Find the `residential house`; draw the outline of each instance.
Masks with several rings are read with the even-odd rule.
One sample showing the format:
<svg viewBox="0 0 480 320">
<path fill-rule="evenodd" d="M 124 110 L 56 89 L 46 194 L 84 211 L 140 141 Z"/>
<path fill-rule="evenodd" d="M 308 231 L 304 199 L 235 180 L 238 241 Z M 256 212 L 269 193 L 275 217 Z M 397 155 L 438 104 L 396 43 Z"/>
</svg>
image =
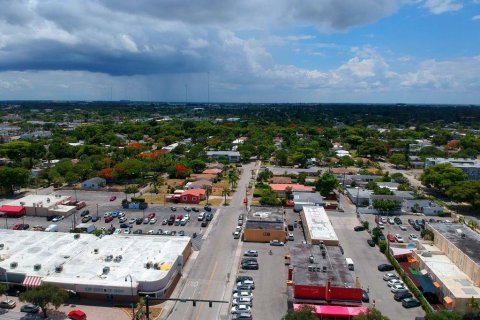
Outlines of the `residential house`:
<svg viewBox="0 0 480 320">
<path fill-rule="evenodd" d="M 189 179 L 194 181 L 201 180 L 207 180 L 212 181 L 212 182 L 217 180 L 217 175 L 211 174 L 205 174 L 201 173 L 203 174 L 191 174 L 189 177 Z"/>
<path fill-rule="evenodd" d="M 81 183 L 81 187 L 84 189 L 98 189 L 102 188 L 106 186 L 106 179 L 98 177 L 94 177 L 94 178 L 89 179 Z"/>
<path fill-rule="evenodd" d="M 429 200 L 406 200 L 408 199 L 402 201 L 402 212 L 406 214 L 415 213 L 421 213 L 427 215 L 437 215 L 443 213 L 444 209 L 440 206 L 433 202 Z"/>
<path fill-rule="evenodd" d="M 314 188 L 309 186 L 305 186 L 300 184 L 271 184 L 269 185 L 272 191 L 276 193 L 281 197 L 285 197 L 286 196 L 286 192 L 289 188 L 293 192 L 314 192 Z"/>
<path fill-rule="evenodd" d="M 205 169 L 202 173 L 203 174 L 209 174 L 216 175 L 218 178 L 218 175 L 222 173 L 222 170 L 217 168 L 209 168 Z"/>
<path fill-rule="evenodd" d="M 236 151 L 207 151 L 207 156 L 213 159 L 218 160 L 222 158 L 226 158 L 229 162 L 239 162 L 240 160 L 240 152 Z"/>
<path fill-rule="evenodd" d="M 201 201 L 206 199 L 206 191 L 203 189 L 192 189 L 188 190 L 185 190 L 180 193 L 180 192 L 172 194 L 167 196 L 167 201 L 182 203 L 191 204 L 197 204 Z"/>
<path fill-rule="evenodd" d="M 187 182 L 184 188 L 185 190 L 196 189 L 206 189 L 206 187 L 211 187 L 213 186 L 213 182 L 209 180 L 195 180 L 197 181 Z"/>
</svg>

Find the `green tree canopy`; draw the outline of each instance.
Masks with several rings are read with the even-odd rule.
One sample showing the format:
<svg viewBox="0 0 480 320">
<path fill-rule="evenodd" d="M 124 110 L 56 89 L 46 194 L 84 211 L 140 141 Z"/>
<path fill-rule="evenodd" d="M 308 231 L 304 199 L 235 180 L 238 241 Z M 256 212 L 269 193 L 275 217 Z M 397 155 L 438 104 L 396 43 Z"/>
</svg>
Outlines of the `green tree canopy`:
<svg viewBox="0 0 480 320">
<path fill-rule="evenodd" d="M 52 285 L 46 284 L 41 285 L 41 286 L 30 289 L 25 292 L 20 294 L 20 301 L 25 301 L 34 304 L 38 305 L 41 309 L 43 313 L 44 317 L 47 317 L 47 312 L 49 305 L 53 305 L 57 310 L 68 298 L 68 293 L 64 290 Z"/>
<path fill-rule="evenodd" d="M 303 305 L 302 307 L 296 310 L 289 310 L 286 315 L 281 319 L 283 320 L 315 320 L 319 319 L 313 314 L 314 308 L 308 305 Z"/>
<path fill-rule="evenodd" d="M 428 187 L 433 187 L 438 189 L 444 192 L 453 185 L 457 182 L 467 180 L 467 175 L 461 169 L 453 167 L 451 164 L 445 163 L 432 166 L 425 169 L 420 179 L 423 184 Z"/>
<path fill-rule="evenodd" d="M 396 200 L 384 199 L 374 199 L 373 202 L 373 207 L 381 212 L 386 213 L 388 213 L 392 211 L 399 206 L 400 206 L 400 201 Z"/>
<path fill-rule="evenodd" d="M 447 310 L 439 310 L 426 315 L 424 320 L 462 320 L 463 316 L 460 312 Z"/>
<path fill-rule="evenodd" d="M 326 196 L 330 193 L 337 187 L 339 183 L 336 177 L 331 173 L 327 172 L 320 176 L 317 181 L 316 184 L 317 191 L 320 191 L 321 196 Z"/>
<path fill-rule="evenodd" d="M 372 308 L 368 308 L 367 312 L 362 313 L 352 318 L 355 320 L 389 320 L 389 318 L 383 315 L 378 309 Z"/>
<path fill-rule="evenodd" d="M 465 202 L 472 204 L 476 208 L 480 208 L 480 181 L 461 181 L 457 182 L 448 188 L 445 193 L 449 197 L 450 197 L 456 201 Z"/>
<path fill-rule="evenodd" d="M 19 168 L 14 168 L 3 166 L 5 167 L 0 167 L 0 186 L 12 195 L 17 188 L 26 186 L 28 182 L 30 174 L 28 170 L 23 168 L 17 167 Z"/>
</svg>

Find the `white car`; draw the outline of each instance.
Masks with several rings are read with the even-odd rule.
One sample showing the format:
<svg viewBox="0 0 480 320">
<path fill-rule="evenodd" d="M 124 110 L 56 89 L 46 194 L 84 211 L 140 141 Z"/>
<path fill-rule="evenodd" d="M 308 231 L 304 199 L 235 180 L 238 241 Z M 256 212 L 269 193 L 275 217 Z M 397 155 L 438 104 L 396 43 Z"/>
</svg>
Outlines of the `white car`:
<svg viewBox="0 0 480 320">
<path fill-rule="evenodd" d="M 241 292 L 237 292 L 233 294 L 233 299 L 248 297 L 246 298 L 252 298 L 253 296 L 251 292 L 245 291 L 239 291 Z"/>
<path fill-rule="evenodd" d="M 240 281 L 235 285 L 239 286 L 244 285 L 248 285 L 253 289 L 255 289 L 255 284 L 253 280 L 242 280 L 244 281 Z"/>
<path fill-rule="evenodd" d="M 184 215 L 184 219 L 189 220 L 190 220 L 190 215 L 191 214 L 187 213 Z"/>
<path fill-rule="evenodd" d="M 152 218 L 152 220 L 151 218 L 149 223 L 151 224 L 155 224 L 157 221 L 157 219 L 156 218 Z"/>
<path fill-rule="evenodd" d="M 404 285 L 403 281 L 402 281 L 398 279 L 392 279 L 388 281 L 387 284 L 389 287 L 393 287 L 392 286 L 397 284 L 402 285 Z"/>
<path fill-rule="evenodd" d="M 125 229 L 124 230 L 124 234 L 131 234 L 131 229 L 129 228 Z"/>
<path fill-rule="evenodd" d="M 395 240 L 399 243 L 403 243 L 404 241 L 403 237 L 398 234 L 395 235 Z"/>
<path fill-rule="evenodd" d="M 402 225 L 400 225 L 399 228 L 404 231 L 406 231 L 407 230 L 406 226 Z"/>
<path fill-rule="evenodd" d="M 120 223 L 123 223 L 127 221 L 127 218 L 125 217 L 121 217 L 119 220 Z"/>
<path fill-rule="evenodd" d="M 410 234 L 409 237 L 409 239 L 414 241 L 418 241 L 418 239 L 417 235 L 413 234 Z"/>
<path fill-rule="evenodd" d="M 135 218 L 131 218 L 128 222 L 129 224 L 133 224 L 137 221 L 136 220 Z"/>
<path fill-rule="evenodd" d="M 391 225 L 395 224 L 395 223 L 394 219 L 390 217 L 391 218 L 387 218 L 389 219 L 387 220 L 389 224 L 393 224 Z"/>
<path fill-rule="evenodd" d="M 379 222 L 378 225 L 379 228 L 381 229 L 385 229 L 384 223 L 383 222 Z"/>
<path fill-rule="evenodd" d="M 115 235 L 121 234 L 122 230 L 120 229 L 116 229 L 113 234 L 117 234 Z"/>
<path fill-rule="evenodd" d="M 150 230 L 149 229 L 148 234 L 151 235 L 155 234 L 155 231 L 154 230 Z"/>
<path fill-rule="evenodd" d="M 231 308 L 231 313 L 234 314 L 244 313 L 247 312 L 247 313 L 252 311 L 251 310 L 250 306 L 243 304 L 239 305 L 238 305 Z"/>
<path fill-rule="evenodd" d="M 112 215 L 112 213 L 110 212 L 105 212 L 104 215 L 104 217 L 108 217 Z"/>
<path fill-rule="evenodd" d="M 52 219 L 53 222 L 57 222 L 62 220 L 66 217 L 62 216 L 57 216 Z"/>
<path fill-rule="evenodd" d="M 383 279 L 383 280 L 388 281 L 392 280 L 393 279 L 398 279 L 398 276 L 396 274 L 392 273 L 389 272 L 389 273 L 384 274 Z"/>
<path fill-rule="evenodd" d="M 382 223 L 387 223 L 387 218 L 385 217 L 381 217 L 381 219 L 380 219 Z"/>
<path fill-rule="evenodd" d="M 398 284 L 394 285 L 393 285 L 391 289 L 391 292 L 394 293 L 401 291 L 408 291 L 408 289 L 406 289 L 404 285 Z"/>
<path fill-rule="evenodd" d="M 287 240 L 292 241 L 294 240 L 294 236 L 293 233 L 289 233 L 287 237 Z"/>
<path fill-rule="evenodd" d="M 118 214 L 118 218 L 121 218 L 125 216 L 125 213 L 123 212 L 119 212 Z"/>
</svg>

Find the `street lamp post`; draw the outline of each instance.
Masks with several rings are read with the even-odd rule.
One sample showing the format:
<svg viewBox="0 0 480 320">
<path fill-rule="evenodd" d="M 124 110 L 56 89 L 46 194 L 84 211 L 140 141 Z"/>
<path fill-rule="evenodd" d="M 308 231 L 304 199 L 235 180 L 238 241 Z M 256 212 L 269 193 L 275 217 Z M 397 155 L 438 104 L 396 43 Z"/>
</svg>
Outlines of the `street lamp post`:
<svg viewBox="0 0 480 320">
<path fill-rule="evenodd" d="M 135 320 L 135 314 L 134 303 L 133 286 L 133 280 L 131 275 L 129 274 L 128 273 L 125 277 L 125 282 L 127 282 L 128 277 L 130 280 L 131 292 L 131 296 L 132 302 L 131 300 L 132 314 L 132 320 Z"/>
<path fill-rule="evenodd" d="M 356 202 L 356 212 L 358 215 L 358 210 L 359 194 L 359 187 L 354 187 L 357 189 Z"/>
<path fill-rule="evenodd" d="M 97 220 L 99 218 L 98 207 L 98 202 L 96 205 L 96 212 Z"/>
</svg>

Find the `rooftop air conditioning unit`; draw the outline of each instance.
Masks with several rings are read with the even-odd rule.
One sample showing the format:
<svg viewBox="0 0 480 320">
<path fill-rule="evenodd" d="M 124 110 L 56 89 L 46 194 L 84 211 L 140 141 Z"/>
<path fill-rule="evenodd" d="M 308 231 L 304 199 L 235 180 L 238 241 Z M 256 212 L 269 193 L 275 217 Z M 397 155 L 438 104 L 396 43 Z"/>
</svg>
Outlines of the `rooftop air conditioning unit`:
<svg viewBox="0 0 480 320">
<path fill-rule="evenodd" d="M 98 254 L 99 253 L 99 249 L 94 249 L 94 254 Z"/>
<path fill-rule="evenodd" d="M 75 234 L 74 237 L 74 239 L 79 239 L 80 238 L 80 234 Z"/>
<path fill-rule="evenodd" d="M 17 267 L 18 265 L 18 263 L 16 262 L 11 262 L 10 264 L 10 268 L 13 269 Z"/>
<path fill-rule="evenodd" d="M 320 272 L 321 270 L 321 268 L 320 267 L 316 267 L 316 272 Z"/>
<path fill-rule="evenodd" d="M 106 266 L 103 268 L 103 274 L 105 274 L 109 273 L 110 269 L 110 267 Z"/>
<path fill-rule="evenodd" d="M 308 266 L 308 271 L 313 271 L 313 266 Z"/>
<path fill-rule="evenodd" d="M 63 269 L 63 266 L 61 265 L 57 265 L 59 266 L 55 266 L 55 271 L 56 273 L 60 273 Z"/>
<path fill-rule="evenodd" d="M 0 250 L 3 250 L 4 249 L 4 245 L 2 242 L 0 245 Z"/>
<path fill-rule="evenodd" d="M 310 263 L 314 263 L 314 256 L 312 255 L 309 256 L 309 261 Z"/>
<path fill-rule="evenodd" d="M 325 266 L 324 267 L 323 265 L 322 270 L 324 273 L 327 271 L 327 267 Z"/>
<path fill-rule="evenodd" d="M 35 272 L 36 271 L 39 271 L 41 268 L 41 264 L 35 264 L 33 268 Z"/>
<path fill-rule="evenodd" d="M 431 257 L 432 255 L 433 254 L 429 251 L 425 251 L 420 254 L 424 257 Z"/>
</svg>

